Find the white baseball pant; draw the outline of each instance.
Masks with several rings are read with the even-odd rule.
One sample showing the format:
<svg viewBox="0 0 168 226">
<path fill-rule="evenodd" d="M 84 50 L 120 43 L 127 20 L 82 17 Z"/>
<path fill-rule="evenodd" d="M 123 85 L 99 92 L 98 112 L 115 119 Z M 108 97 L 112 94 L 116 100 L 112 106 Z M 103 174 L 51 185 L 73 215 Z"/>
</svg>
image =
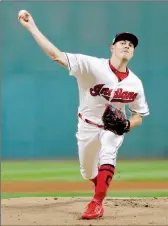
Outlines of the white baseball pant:
<svg viewBox="0 0 168 226">
<path fill-rule="evenodd" d="M 88 179 L 92 179 L 96 177 L 98 173 L 98 165 L 109 164 L 116 166 L 116 162 L 118 150 L 121 145 L 122 144 L 124 139 L 124 135 L 120 136 L 113 133 L 109 131 L 106 131 L 103 129 L 87 123 L 83 121 L 79 117 L 78 127 L 78 131 L 76 134 L 78 146 L 78 150 L 80 166 L 80 171 L 83 178 Z"/>
</svg>

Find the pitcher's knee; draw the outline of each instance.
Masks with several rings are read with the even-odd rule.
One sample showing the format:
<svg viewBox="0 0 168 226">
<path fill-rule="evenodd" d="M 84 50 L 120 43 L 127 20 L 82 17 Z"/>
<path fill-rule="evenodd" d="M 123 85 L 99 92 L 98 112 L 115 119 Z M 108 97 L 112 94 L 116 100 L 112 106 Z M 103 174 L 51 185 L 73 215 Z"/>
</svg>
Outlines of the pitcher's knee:
<svg viewBox="0 0 168 226">
<path fill-rule="evenodd" d="M 103 159 L 100 161 L 100 165 L 106 165 L 104 164 L 114 165 L 112 166 L 116 167 L 116 159 L 110 159 L 112 160 L 107 159 Z"/>
<path fill-rule="evenodd" d="M 112 150 L 110 150 L 108 154 L 106 150 L 106 153 L 100 156 L 100 165 L 109 164 L 115 166 L 116 166 L 116 161 L 117 157 L 114 155 L 113 157 L 110 152 Z"/>
<path fill-rule="evenodd" d="M 81 174 L 84 179 L 89 180 L 94 178 L 97 176 L 98 170 L 97 172 L 93 172 L 88 170 L 88 171 L 85 169 L 80 169 Z"/>
</svg>

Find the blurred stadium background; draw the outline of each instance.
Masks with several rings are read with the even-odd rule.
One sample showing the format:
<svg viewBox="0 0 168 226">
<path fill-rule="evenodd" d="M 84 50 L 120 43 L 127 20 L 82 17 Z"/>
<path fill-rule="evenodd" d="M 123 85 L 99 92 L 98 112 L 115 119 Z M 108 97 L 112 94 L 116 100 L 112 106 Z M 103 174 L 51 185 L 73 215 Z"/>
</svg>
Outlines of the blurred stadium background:
<svg viewBox="0 0 168 226">
<path fill-rule="evenodd" d="M 75 134 L 77 127 L 78 88 L 75 79 L 70 77 L 67 71 L 49 59 L 42 51 L 31 36 L 20 24 L 17 19 L 18 10 L 27 9 L 34 18 L 40 30 L 62 51 L 86 54 L 99 57 L 110 58 L 109 47 L 116 32 L 128 31 L 137 34 L 140 44 L 136 50 L 134 59 L 130 62 L 129 66 L 144 82 L 145 93 L 150 109 L 150 116 L 146 117 L 142 126 L 138 127 L 127 136 L 123 145 L 119 150 L 118 159 L 118 166 L 115 181 L 136 182 L 151 181 L 161 183 L 157 187 L 155 182 L 153 189 L 144 185 L 143 190 L 133 191 L 124 191 L 124 183 L 122 192 L 112 192 L 108 195 L 126 196 L 130 195 L 141 196 L 168 196 L 168 148 L 167 135 L 168 121 L 165 116 L 168 111 L 167 96 L 168 70 L 167 63 L 167 55 L 168 51 L 167 38 L 168 33 L 166 21 L 168 21 L 168 3 L 164 2 L 68 2 L 1 2 L 1 19 L 2 83 L 2 129 L 1 176 L 3 197 L 9 197 L 33 195 L 46 195 L 46 193 L 31 193 L 12 190 L 12 182 L 39 181 L 54 181 L 60 183 L 68 181 L 78 182 L 83 181 L 80 175 Z M 54 192 L 55 195 L 79 195 L 75 190 L 70 193 L 65 191 L 63 194 Z M 90 194 L 83 191 L 80 195 Z"/>
</svg>

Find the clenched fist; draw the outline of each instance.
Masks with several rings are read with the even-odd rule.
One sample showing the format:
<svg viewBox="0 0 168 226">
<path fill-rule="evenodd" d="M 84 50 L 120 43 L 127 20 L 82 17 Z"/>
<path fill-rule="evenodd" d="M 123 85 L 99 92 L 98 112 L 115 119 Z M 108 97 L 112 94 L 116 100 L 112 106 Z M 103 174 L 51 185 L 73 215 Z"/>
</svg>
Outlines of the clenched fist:
<svg viewBox="0 0 168 226">
<path fill-rule="evenodd" d="M 30 13 L 25 10 L 20 10 L 18 14 L 18 19 L 22 25 L 30 31 L 31 29 L 36 28 L 35 22 L 34 21 Z"/>
</svg>

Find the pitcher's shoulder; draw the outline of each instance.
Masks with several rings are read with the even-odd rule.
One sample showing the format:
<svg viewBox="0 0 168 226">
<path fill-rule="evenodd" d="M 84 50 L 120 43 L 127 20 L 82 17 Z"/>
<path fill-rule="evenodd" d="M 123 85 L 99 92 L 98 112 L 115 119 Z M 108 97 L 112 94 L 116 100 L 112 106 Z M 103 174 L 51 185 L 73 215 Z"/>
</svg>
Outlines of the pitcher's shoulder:
<svg viewBox="0 0 168 226">
<path fill-rule="evenodd" d="M 89 55 L 79 54 L 79 56 L 89 60 L 93 62 L 94 62 L 102 64 L 106 64 L 109 59 L 104 58 L 96 56 Z"/>
<path fill-rule="evenodd" d="M 128 68 L 129 70 L 130 76 L 131 74 L 131 79 L 133 79 L 137 82 L 142 84 L 142 80 L 141 79 L 138 75 L 133 72 Z"/>
<path fill-rule="evenodd" d="M 91 63 L 94 63 L 92 64 L 100 67 L 105 66 L 106 66 L 109 60 L 109 59 L 99 57 L 93 56 L 88 56 L 88 60 L 89 59 Z"/>
</svg>

